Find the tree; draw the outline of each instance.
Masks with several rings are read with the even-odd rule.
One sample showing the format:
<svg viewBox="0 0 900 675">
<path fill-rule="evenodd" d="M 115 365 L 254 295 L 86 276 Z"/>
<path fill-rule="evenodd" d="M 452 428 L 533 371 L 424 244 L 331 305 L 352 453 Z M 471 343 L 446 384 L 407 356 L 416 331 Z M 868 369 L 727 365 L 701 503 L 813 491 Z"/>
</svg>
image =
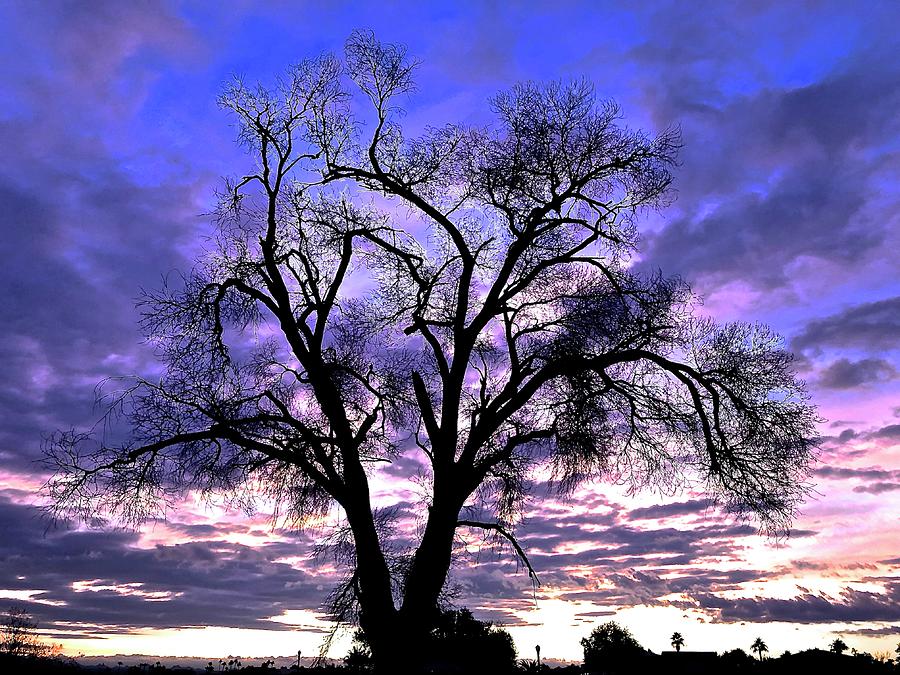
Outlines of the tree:
<svg viewBox="0 0 900 675">
<path fill-rule="evenodd" d="M 362 626 L 380 670 L 414 660 L 434 625 L 459 531 L 478 531 L 513 548 L 536 583 L 535 573 L 513 533 L 534 470 L 549 469 L 555 489 L 567 494 L 587 478 L 611 477 L 641 488 L 699 477 L 725 507 L 774 531 L 785 527 L 805 492 L 816 416 L 778 338 L 762 325 L 715 324 L 691 314 L 694 297 L 681 279 L 632 272 L 628 261 L 638 242 L 636 217 L 668 202 L 680 136 L 670 129 L 653 138 L 621 126 L 616 105 L 598 99 L 587 82 L 518 85 L 490 102 L 497 122 L 489 128 L 440 127 L 408 140 L 399 126 L 399 100 L 413 90 L 414 63 L 400 46 L 379 43 L 368 33 L 354 33 L 347 42 L 344 62 L 327 55 L 303 61 L 272 89 L 233 82 L 219 100 L 238 122 L 238 140 L 256 160 L 246 175 L 224 181 L 213 243 L 194 270 L 145 295 L 140 305 L 144 330 L 167 368 L 161 380 L 134 379 L 100 397 L 131 431 L 127 439 L 65 430 L 50 437 L 45 449 L 57 473 L 47 486 L 58 517 L 92 518 L 99 511 L 136 524 L 186 490 L 232 496 L 245 505 L 257 495 L 278 504 L 278 516 L 300 527 L 337 504 L 347 521 L 334 545 L 348 577 L 333 595 L 335 616 Z M 414 452 L 426 465 L 427 501 L 419 539 L 411 550 L 393 543 L 393 511 L 372 502 L 370 479 L 380 468 Z"/>
<path fill-rule="evenodd" d="M 16 607 L 8 610 L 0 623 L 0 654 L 16 657 L 43 657 L 50 656 L 53 652 L 53 647 L 44 642 L 37 632 L 37 624 L 26 610 L 20 607 Z"/>
<path fill-rule="evenodd" d="M 581 639 L 581 643 L 584 653 L 584 667 L 587 672 L 598 672 L 608 670 L 616 670 L 624 668 L 631 670 L 635 669 L 634 661 L 645 656 L 645 651 L 628 629 L 611 620 L 594 628 L 589 637 Z"/>
<path fill-rule="evenodd" d="M 516 665 L 516 652 L 512 638 L 508 632 L 492 623 L 475 619 L 468 608 L 443 611 L 428 643 L 428 653 L 432 655 L 430 661 L 464 672 L 480 671 L 494 673 L 503 673 L 512 672 Z"/>
<path fill-rule="evenodd" d="M 675 652 L 680 652 L 681 647 L 683 647 L 684 643 L 684 639 L 679 632 L 674 632 L 671 637 L 671 643 L 672 647 L 677 651 Z"/>
<path fill-rule="evenodd" d="M 848 645 L 840 638 L 836 638 L 829 646 L 829 650 L 834 653 L 838 654 L 842 654 L 848 649 Z"/>
<path fill-rule="evenodd" d="M 768 652 L 768 648 L 765 642 L 759 637 L 757 637 L 751 646 L 751 651 L 756 652 L 760 661 L 763 657 L 763 653 Z"/>
<path fill-rule="evenodd" d="M 473 672 L 480 671 L 500 674 L 514 671 L 516 664 L 516 651 L 512 638 L 508 632 L 492 623 L 476 619 L 468 608 L 443 610 L 440 614 L 435 626 L 427 637 L 423 650 L 426 655 L 425 664 L 429 672 Z M 357 648 L 363 653 L 371 653 L 366 633 L 358 630 L 354 638 Z"/>
</svg>

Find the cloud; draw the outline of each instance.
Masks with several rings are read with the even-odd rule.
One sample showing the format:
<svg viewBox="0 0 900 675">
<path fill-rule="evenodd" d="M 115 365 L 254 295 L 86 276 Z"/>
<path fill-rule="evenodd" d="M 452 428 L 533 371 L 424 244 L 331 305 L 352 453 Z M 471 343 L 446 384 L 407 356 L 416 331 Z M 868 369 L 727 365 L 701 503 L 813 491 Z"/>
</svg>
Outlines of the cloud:
<svg viewBox="0 0 900 675">
<path fill-rule="evenodd" d="M 833 389 L 850 389 L 869 384 L 882 383 L 898 378 L 898 371 L 891 363 L 884 359 L 878 358 L 866 358 L 854 361 L 842 358 L 832 363 L 819 374 L 818 384 L 823 387 Z"/>
<path fill-rule="evenodd" d="M 712 570 L 702 567 L 688 567 L 675 571 L 665 570 L 667 576 L 662 576 L 659 570 L 630 570 L 605 574 L 589 587 L 570 591 L 562 596 L 564 599 L 583 602 L 590 602 L 603 606 L 629 607 L 670 605 L 680 607 L 691 606 L 689 601 L 675 600 L 665 597 L 673 594 L 691 596 L 698 593 L 720 593 L 737 589 L 744 583 L 765 580 L 771 576 L 771 572 L 756 570 Z"/>
<path fill-rule="evenodd" d="M 791 345 L 794 350 L 820 350 L 824 348 L 856 348 L 866 350 L 890 350 L 900 348 L 900 296 L 870 302 L 860 303 L 835 314 L 811 321 L 792 339 Z"/>
<path fill-rule="evenodd" d="M 193 186 L 170 184 L 154 187 L 139 186 L 115 170 L 88 171 L 108 161 L 100 155 L 80 171 L 53 170 L 50 166 L 24 167 L 16 185 L 0 171 L 0 223 L 5 234 L 0 249 L 5 263 L 0 268 L 0 285 L 9 290 L 0 309 L 4 330 L 0 338 L 0 357 L 4 362 L 6 375 L 0 389 L 0 415 L 5 421 L 0 436 L 0 447 L 23 471 L 36 455 L 41 436 L 60 427 L 80 426 L 93 421 L 93 385 L 104 377 L 153 371 L 153 355 L 149 348 L 142 346 L 133 303 L 142 286 L 158 286 L 161 272 L 177 264 L 185 266 L 180 247 L 186 234 L 193 228 L 197 210 Z M 18 146 L 13 133 L 0 122 L 0 142 L 13 153 Z"/>
<path fill-rule="evenodd" d="M 195 55 L 190 27 L 161 4 L 100 2 L 89 5 L 64 1 L 38 12 L 21 3 L 7 3 L 0 12 L 17 28 L 2 49 L 17 50 L 16 61 L 28 67 L 4 69 L 5 88 L 17 102 L 0 114 L 0 145 L 18 161 L 0 166 L 1 286 L 7 290 L 0 306 L 0 355 L 6 372 L 0 387 L 0 448 L 6 468 L 33 473 L 42 435 L 59 428 L 83 427 L 94 422 L 93 385 L 106 376 L 152 373 L 155 366 L 150 349 L 142 346 L 133 302 L 142 288 L 159 286 L 161 275 L 175 267 L 190 268 L 188 252 L 195 242 L 209 177 L 197 172 L 190 176 L 177 169 L 187 162 L 168 147 L 142 147 L 147 135 L 133 131 L 141 119 L 137 113 L 168 59 L 190 60 Z"/>
<path fill-rule="evenodd" d="M 900 424 L 891 424 L 893 425 L 888 425 L 881 428 L 876 431 L 869 434 L 867 438 L 876 439 L 900 440 Z"/>
<path fill-rule="evenodd" d="M 863 494 L 872 494 L 876 495 L 900 489 L 900 470 L 887 470 L 876 467 L 862 468 L 858 469 L 832 466 L 824 466 L 814 470 L 814 475 L 821 478 L 836 480 L 861 480 L 870 481 L 866 484 L 855 486 L 853 492 Z"/>
<path fill-rule="evenodd" d="M 877 467 L 863 468 L 852 468 L 832 466 L 823 466 L 814 470 L 813 474 L 818 477 L 837 479 L 850 479 L 854 478 L 873 479 L 882 479 L 894 477 L 900 477 L 900 471 L 885 470 Z"/>
<path fill-rule="evenodd" d="M 862 628 L 851 630 L 841 631 L 850 635 L 875 636 L 895 636 L 897 633 L 897 629 L 895 625 L 889 625 L 876 628 Z"/>
<path fill-rule="evenodd" d="M 879 231 L 857 226 L 857 215 L 864 205 L 864 188 L 857 177 L 821 164 L 789 170 L 764 193 L 749 189 L 726 198 L 708 214 L 682 218 L 671 223 L 660 233 L 649 238 L 644 267 L 658 267 L 668 274 L 684 274 L 689 280 L 710 276 L 716 285 L 736 280 L 766 289 L 773 289 L 787 284 L 790 278 L 789 266 L 803 256 L 814 256 L 846 265 L 855 264 L 882 241 Z"/>
<path fill-rule="evenodd" d="M 709 511 L 714 504 L 708 499 L 697 499 L 681 502 L 677 502 L 635 509 L 629 512 L 629 520 L 668 518 L 674 516 L 695 515 Z"/>
<path fill-rule="evenodd" d="M 81 106 L 89 100 L 103 107 L 101 114 L 123 114 L 131 111 L 146 95 L 148 86 L 155 78 L 154 57 L 175 58 L 183 64 L 203 53 L 200 44 L 190 25 L 163 3 L 121 2 L 99 0 L 88 5 L 77 2 L 61 2 L 46 11 L 36 12 L 26 3 L 9 3 L 6 8 L 11 13 L 7 19 L 20 29 L 11 37 L 10 46 L 32 62 L 26 76 L 13 81 L 29 100 L 37 104 L 64 104 L 69 112 L 81 111 Z M 59 122 L 66 123 L 73 121 L 64 115 L 58 115 Z M 60 109 L 54 105 L 46 111 L 55 115 Z"/>
<path fill-rule="evenodd" d="M 0 543 L 0 589 L 39 591 L 22 604 L 39 619 L 41 625 L 53 629 L 69 623 L 93 628 L 99 632 L 127 632 L 142 628 L 179 628 L 210 625 L 290 631 L 292 626 L 269 619 L 288 610 L 306 609 L 318 612 L 335 579 L 330 575 L 309 572 L 277 560 L 306 551 L 308 546 L 287 540 L 252 547 L 223 541 L 198 541 L 139 548 L 137 533 L 122 531 L 52 531 L 46 534 L 34 508 L 13 503 L 0 498 L 0 528 L 5 533 Z"/>
<path fill-rule="evenodd" d="M 867 493 L 876 495 L 897 490 L 900 490 L 900 483 L 888 482 L 877 482 L 864 486 L 858 486 L 853 489 L 854 492 L 861 493 Z"/>
<path fill-rule="evenodd" d="M 723 31 L 704 30 L 693 45 L 664 39 L 644 43 L 633 56 L 655 73 L 651 82 L 644 85 L 659 122 L 681 124 L 685 141 L 683 164 L 676 177 L 679 198 L 674 219 L 648 237 L 641 267 L 685 276 L 689 281 L 699 281 L 706 292 L 737 282 L 760 290 L 776 290 L 804 281 L 795 274 L 797 265 L 820 261 L 844 267 L 860 266 L 866 260 L 890 261 L 886 247 L 880 245 L 897 224 L 897 195 L 885 193 L 878 186 L 893 179 L 892 164 L 886 157 L 885 142 L 899 132 L 894 110 L 900 105 L 900 80 L 895 62 L 888 64 L 880 50 L 859 51 L 822 78 L 801 85 L 752 83 L 739 93 L 725 91 L 730 76 L 744 65 L 727 37 L 729 31 L 741 32 L 732 22 L 723 21 Z M 715 65 L 711 64 L 709 54 L 716 53 Z"/>
<path fill-rule="evenodd" d="M 900 621 L 900 581 L 886 583 L 886 593 L 875 593 L 846 587 L 837 598 L 822 594 L 806 593 L 791 599 L 765 598 L 724 598 L 708 594 L 694 595 L 702 607 L 716 611 L 718 620 L 722 622 L 738 622 L 743 621 L 768 622 L 824 623 L 875 621 Z"/>
</svg>

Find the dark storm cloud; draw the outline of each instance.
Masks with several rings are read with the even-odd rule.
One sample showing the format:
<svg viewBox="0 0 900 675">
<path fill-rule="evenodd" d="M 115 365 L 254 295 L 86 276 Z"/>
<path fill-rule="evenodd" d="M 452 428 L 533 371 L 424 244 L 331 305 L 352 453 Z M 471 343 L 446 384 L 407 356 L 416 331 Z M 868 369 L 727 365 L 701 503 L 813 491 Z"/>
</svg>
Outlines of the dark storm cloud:
<svg viewBox="0 0 900 675">
<path fill-rule="evenodd" d="M 815 476 L 824 478 L 839 479 L 884 479 L 900 477 L 900 471 L 885 470 L 877 467 L 863 468 L 858 469 L 833 466 L 824 466 L 817 469 L 813 472 Z"/>
<path fill-rule="evenodd" d="M 868 485 L 856 487 L 852 490 L 857 493 L 865 493 L 877 495 L 898 490 L 900 490 L 900 483 L 890 482 L 876 482 Z"/>
<path fill-rule="evenodd" d="M 635 509 L 629 512 L 628 516 L 630 520 L 641 519 L 651 519 L 666 518 L 675 516 L 692 515 L 698 515 L 709 511 L 713 504 L 710 500 L 702 499 L 691 500 Z"/>
<path fill-rule="evenodd" d="M 832 389 L 851 389 L 865 385 L 887 382 L 898 377 L 898 371 L 889 361 L 879 358 L 866 358 L 854 361 L 845 358 L 841 358 L 827 366 L 824 370 L 820 371 L 817 382 L 819 386 Z"/>
<path fill-rule="evenodd" d="M 853 348 L 872 351 L 897 349 L 900 345 L 900 296 L 858 304 L 832 315 L 811 321 L 793 338 L 791 345 L 794 350 L 833 348 Z"/>
<path fill-rule="evenodd" d="M 749 192 L 732 197 L 705 217 L 676 220 L 661 233 L 650 239 L 646 264 L 670 274 L 683 274 L 689 279 L 711 275 L 720 283 L 737 280 L 768 288 L 785 285 L 789 278 L 787 267 L 801 256 L 811 255 L 851 265 L 880 242 L 881 233 L 856 227 L 853 219 L 864 203 L 862 199 L 863 187 L 854 176 L 835 176 L 832 167 L 816 166 L 789 172 L 767 193 Z"/>
<path fill-rule="evenodd" d="M 900 582 L 888 582 L 885 593 L 875 593 L 847 588 L 836 598 L 821 594 L 805 593 L 792 599 L 760 598 L 727 599 L 709 594 L 699 594 L 694 596 L 704 608 L 716 611 L 719 621 L 726 622 L 754 621 L 765 622 L 829 623 L 867 621 L 900 621 Z"/>
<path fill-rule="evenodd" d="M 707 556 L 726 555 L 736 550 L 736 539 L 755 534 L 755 529 L 747 525 L 724 525 L 700 525 L 689 529 L 670 528 L 647 529 L 623 525 L 610 526 L 593 532 L 572 525 L 561 527 L 540 527 L 536 532 L 526 531 L 520 533 L 520 542 L 540 569 L 578 565 L 620 567 L 630 567 L 645 564 L 652 559 L 654 564 L 685 565 Z M 559 547 L 568 544 L 594 544 L 590 548 L 574 553 L 559 552 Z"/>
<path fill-rule="evenodd" d="M 41 591 L 25 604 L 44 627 L 59 627 L 65 622 L 94 626 L 114 632 L 139 628 L 172 628 L 213 625 L 242 628 L 291 629 L 288 625 L 267 619 L 288 610 L 318 610 L 335 580 L 274 561 L 306 551 L 306 543 L 281 542 L 253 547 L 221 541 L 202 541 L 137 549 L 138 534 L 121 531 L 50 531 L 44 536 L 44 528 L 36 509 L 1 500 L 0 510 L 0 589 Z M 75 582 L 91 582 L 98 590 L 75 590 Z M 123 588 L 132 583 L 135 594 L 125 594 L 103 586 Z M 164 599 L 154 599 L 140 594 L 163 594 Z"/>
<path fill-rule="evenodd" d="M 680 601 L 674 602 L 664 597 L 673 594 L 718 593 L 738 589 L 742 583 L 766 580 L 772 573 L 758 570 L 739 570 L 723 571 L 711 570 L 701 567 L 679 569 L 676 574 L 669 570 L 634 570 L 604 574 L 602 587 L 572 590 L 562 596 L 567 600 L 586 601 L 601 605 L 622 607 L 667 605 L 682 606 Z M 661 576 L 661 572 L 665 572 L 666 576 Z"/>
<path fill-rule="evenodd" d="M 692 45 L 679 41 L 677 54 L 658 50 L 672 47 L 670 40 L 647 41 L 632 56 L 657 74 L 653 81 L 644 85 L 659 122 L 681 122 L 685 146 L 677 181 L 681 215 L 647 240 L 643 267 L 703 280 L 706 289 L 735 280 L 768 289 L 784 286 L 791 280 L 790 266 L 809 256 L 845 265 L 857 265 L 869 256 L 887 259 L 887 250 L 878 246 L 897 221 L 897 197 L 881 195 L 878 185 L 891 179 L 892 162 L 884 157 L 884 146 L 899 133 L 895 111 L 900 105 L 900 79 L 896 61 L 880 51 L 860 51 L 822 79 L 802 86 L 770 86 L 735 95 L 718 88 L 727 77 L 710 64 L 713 53 L 723 72 L 747 66 L 734 58 L 737 43 L 723 44 L 729 31 L 712 31 L 707 24 Z"/>
<path fill-rule="evenodd" d="M 0 268 L 0 285 L 10 290 L 0 307 L 4 330 L 0 338 L 0 354 L 6 371 L 0 390 L 0 416 L 5 420 L 0 433 L 0 447 L 11 469 L 33 470 L 29 463 L 37 457 L 41 435 L 60 427 L 80 426 L 93 421 L 93 384 L 105 377 L 146 371 L 153 358 L 149 349 L 141 346 L 133 303 L 141 287 L 159 285 L 159 271 L 183 261 L 176 248 L 192 222 L 190 190 L 179 186 L 143 189 L 120 175 L 94 176 L 89 181 L 74 175 L 58 177 L 67 187 L 69 206 L 59 204 L 52 188 L 13 187 L 0 176 L 0 210 L 4 234 L 0 250 L 6 262 Z"/>
<path fill-rule="evenodd" d="M 897 626 L 889 625 L 878 628 L 863 628 L 852 630 L 841 631 L 850 635 L 875 636 L 889 636 L 897 634 Z"/>
<path fill-rule="evenodd" d="M 30 11 L 24 3 L 8 3 L 2 11 L 20 19 L 20 31 L 6 34 L 5 50 L 18 49 L 17 60 L 29 68 L 12 68 L 4 79 L 6 93 L 17 102 L 11 114 L 0 117 L 0 146 L 17 161 L 0 165 L 0 256 L 0 286 L 5 290 L 0 309 L 0 357 L 5 365 L 0 391 L 0 453 L 6 469 L 34 472 L 41 436 L 57 428 L 82 427 L 95 421 L 92 386 L 103 377 L 150 372 L 152 353 L 140 344 L 134 301 L 142 288 L 159 286 L 161 275 L 176 267 L 187 267 L 184 251 L 199 229 L 200 196 L 207 188 L 195 175 L 187 180 L 178 177 L 180 161 L 166 156 L 167 150 L 150 151 L 136 147 L 141 140 L 128 126 L 159 66 L 131 58 L 136 55 L 187 54 L 186 27 L 164 8 L 130 2 L 58 3 L 53 11 Z"/>
<path fill-rule="evenodd" d="M 851 468 L 830 466 L 824 466 L 814 470 L 814 475 L 821 478 L 836 480 L 853 480 L 868 481 L 864 484 L 853 487 L 853 492 L 860 494 L 871 494 L 876 495 L 900 489 L 900 471 L 892 470 L 886 470 L 876 467 L 855 469 Z"/>
<path fill-rule="evenodd" d="M 885 426 L 874 432 L 868 435 L 868 438 L 875 439 L 897 440 L 900 441 L 900 424 L 894 424 Z"/>
</svg>

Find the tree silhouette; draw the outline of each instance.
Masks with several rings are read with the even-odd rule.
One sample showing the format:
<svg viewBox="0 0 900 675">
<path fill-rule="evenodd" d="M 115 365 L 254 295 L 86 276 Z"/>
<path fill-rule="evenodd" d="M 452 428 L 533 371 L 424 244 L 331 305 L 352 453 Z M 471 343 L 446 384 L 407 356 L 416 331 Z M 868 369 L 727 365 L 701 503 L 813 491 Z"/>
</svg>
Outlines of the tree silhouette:
<svg viewBox="0 0 900 675">
<path fill-rule="evenodd" d="M 768 648 L 765 642 L 759 637 L 757 637 L 751 646 L 751 651 L 756 652 L 760 661 L 763 657 L 763 653 L 768 652 Z"/>
<path fill-rule="evenodd" d="M 587 672 L 602 672 L 608 670 L 617 670 L 624 667 L 634 671 L 635 661 L 645 655 L 645 651 L 628 629 L 611 620 L 595 628 L 589 636 L 581 640 L 584 656 L 584 667 Z"/>
<path fill-rule="evenodd" d="M 436 620 L 459 529 L 479 531 L 496 542 L 508 542 L 536 581 L 533 569 L 513 532 L 534 471 L 547 468 L 556 489 L 565 495 L 587 478 L 610 477 L 638 488 L 700 476 L 710 494 L 736 513 L 756 516 L 767 530 L 784 528 L 804 494 L 816 418 L 779 338 L 760 325 L 719 325 L 691 314 L 695 297 L 679 278 L 636 274 L 628 265 L 638 241 L 637 215 L 668 202 L 680 136 L 672 130 L 653 137 L 622 127 L 615 104 L 598 100 L 587 82 L 519 85 L 491 100 L 496 123 L 486 129 L 449 125 L 407 139 L 399 126 L 399 101 L 413 90 L 414 66 L 402 47 L 380 43 L 369 33 L 356 33 L 347 41 L 344 62 L 327 55 L 301 62 L 271 90 L 234 81 L 219 98 L 238 122 L 238 140 L 256 160 L 248 173 L 226 181 L 216 213 L 216 237 L 193 271 L 144 296 L 141 325 L 167 368 L 159 381 L 136 378 L 114 392 L 102 389 L 111 424 L 121 413 L 131 437 L 58 431 L 45 446 L 56 473 L 47 486 L 57 515 L 92 519 L 99 511 L 136 524 L 185 491 L 232 496 L 245 506 L 256 494 L 278 505 L 277 515 L 299 527 L 338 504 L 347 522 L 334 549 L 348 574 L 333 596 L 335 617 L 362 625 L 379 669 L 410 668 Z M 398 546 L 392 536 L 395 513 L 372 503 L 370 477 L 382 467 L 415 452 L 425 464 L 421 536 L 411 549 Z"/>
<path fill-rule="evenodd" d="M 838 654 L 842 654 L 848 649 L 848 645 L 840 638 L 836 638 L 829 646 L 830 651 Z"/>
<path fill-rule="evenodd" d="M 674 632 L 671 637 L 671 643 L 672 647 L 677 651 L 675 652 L 680 652 L 681 647 L 684 645 L 684 639 L 679 632 Z"/>
<path fill-rule="evenodd" d="M 13 607 L 8 610 L 0 621 L 0 654 L 16 657 L 45 657 L 53 653 L 53 647 L 45 642 L 37 632 L 37 624 L 26 610 L 20 607 Z"/>
<path fill-rule="evenodd" d="M 752 657 L 739 648 L 736 648 L 725 652 L 720 656 L 720 660 L 723 667 L 727 669 L 725 672 L 730 672 L 751 667 L 753 663 Z"/>
</svg>

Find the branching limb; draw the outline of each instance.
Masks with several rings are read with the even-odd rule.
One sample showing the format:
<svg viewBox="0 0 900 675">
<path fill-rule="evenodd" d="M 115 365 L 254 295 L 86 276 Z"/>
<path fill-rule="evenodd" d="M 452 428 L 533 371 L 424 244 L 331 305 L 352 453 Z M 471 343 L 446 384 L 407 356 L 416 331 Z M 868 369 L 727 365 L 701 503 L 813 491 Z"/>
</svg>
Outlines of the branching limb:
<svg viewBox="0 0 900 675">
<path fill-rule="evenodd" d="M 509 531 L 499 524 L 495 523 L 488 523 L 470 520 L 458 520 L 457 526 L 471 527 L 494 532 L 508 540 L 514 548 L 519 558 L 525 566 L 527 571 L 534 587 L 540 586 L 540 582 L 536 573 L 525 552 L 514 536 Z"/>
</svg>

